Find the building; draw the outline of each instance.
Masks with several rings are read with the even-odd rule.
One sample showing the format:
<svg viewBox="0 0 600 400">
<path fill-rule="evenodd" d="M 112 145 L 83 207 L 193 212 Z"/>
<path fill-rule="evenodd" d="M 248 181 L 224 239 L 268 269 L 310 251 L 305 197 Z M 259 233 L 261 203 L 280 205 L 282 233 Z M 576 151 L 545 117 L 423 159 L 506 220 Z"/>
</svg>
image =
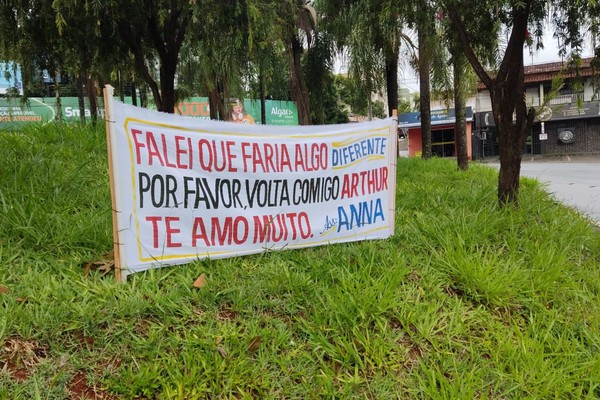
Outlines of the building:
<svg viewBox="0 0 600 400">
<path fill-rule="evenodd" d="M 592 83 L 593 71 L 590 64 L 591 58 L 582 59 L 582 64 L 578 71 L 567 69 L 566 63 L 556 62 L 525 66 L 526 102 L 537 109 L 537 115 L 523 151 L 526 154 L 552 155 L 600 153 L 600 101 L 594 97 L 594 89 Z M 468 102 L 476 109 L 474 121 L 473 138 L 473 158 L 478 159 L 498 154 L 497 132 L 492 114 L 491 99 L 488 91 L 480 85 L 477 95 Z"/>
<path fill-rule="evenodd" d="M 600 98 L 595 97 L 592 81 L 594 74 L 591 64 L 592 58 L 584 58 L 578 71 L 568 69 L 566 63 L 556 62 L 525 66 L 526 99 L 528 106 L 536 107 L 537 115 L 526 143 L 523 149 L 523 154 L 553 155 L 600 154 Z M 497 134 L 489 91 L 480 83 L 477 93 L 467 100 L 467 136 L 470 159 L 480 159 L 499 155 Z M 454 110 L 445 108 L 441 102 L 432 102 L 432 154 L 444 157 L 455 156 Z M 399 130 L 408 136 L 409 143 L 409 156 L 421 156 L 421 147 L 420 112 L 399 115 Z"/>
<path fill-rule="evenodd" d="M 455 110 L 443 108 L 431 111 L 432 141 L 432 155 L 442 157 L 456 157 L 455 125 Z M 399 114 L 398 119 L 399 134 L 408 138 L 408 153 L 409 157 L 421 156 L 422 146 L 421 124 L 420 119 L 420 112 Z M 468 154 L 468 158 L 472 159 L 471 149 L 472 147 L 472 132 L 473 112 L 471 107 L 467 107 L 466 113 L 467 146 Z"/>
</svg>

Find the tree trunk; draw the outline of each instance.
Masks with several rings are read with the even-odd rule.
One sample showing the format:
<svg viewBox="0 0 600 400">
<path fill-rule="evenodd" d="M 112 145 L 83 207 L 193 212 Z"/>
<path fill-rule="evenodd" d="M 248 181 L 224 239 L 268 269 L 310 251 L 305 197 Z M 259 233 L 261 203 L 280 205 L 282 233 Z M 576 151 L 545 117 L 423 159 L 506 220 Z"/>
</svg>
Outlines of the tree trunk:
<svg viewBox="0 0 600 400">
<path fill-rule="evenodd" d="M 92 125 L 96 125 L 98 118 L 98 110 L 97 101 L 96 84 L 95 79 L 90 76 L 87 82 L 88 94 L 89 104 L 91 116 Z"/>
<path fill-rule="evenodd" d="M 519 206 L 518 197 L 520 182 L 520 172 L 523 150 L 535 116 L 535 109 L 531 108 L 527 113 L 524 97 L 516 100 L 518 104 L 515 108 L 515 94 L 506 94 L 507 90 L 495 89 L 493 96 L 493 112 L 498 132 L 498 139 L 500 158 L 500 167 L 498 183 L 498 201 L 501 206 L 512 204 Z M 516 108 L 516 119 L 513 123 L 513 117 Z M 517 88 L 511 93 L 519 93 L 519 89 Z M 521 84 L 524 88 L 524 79 Z"/>
<path fill-rule="evenodd" d="M 388 116 L 391 117 L 394 110 L 398 110 L 398 67 L 399 47 L 397 47 L 390 52 L 386 60 L 386 84 L 388 104 Z"/>
<path fill-rule="evenodd" d="M 133 56 L 136 70 L 139 75 L 149 86 L 153 94 L 158 111 L 174 113 L 176 97 L 174 87 L 175 77 L 179 55 L 192 14 L 191 7 L 184 2 L 171 1 L 168 13 L 163 14 L 157 4 L 148 8 L 148 19 L 147 28 L 150 41 L 143 40 L 135 26 L 131 25 L 131 19 L 126 15 L 118 20 L 117 27 L 120 37 L 128 47 Z M 159 62 L 160 89 L 148 66 L 145 57 L 148 46 L 156 50 Z"/>
<path fill-rule="evenodd" d="M 62 104 L 60 94 L 60 88 L 58 80 L 58 75 L 56 71 L 54 71 L 53 74 L 53 81 L 55 94 L 55 98 L 56 102 L 55 101 L 56 111 L 56 121 L 60 123 L 62 122 Z"/>
<path fill-rule="evenodd" d="M 308 91 L 302 76 L 301 63 L 302 46 L 298 37 L 294 36 L 291 40 L 290 58 L 291 74 L 291 90 L 292 100 L 296 103 L 298 114 L 299 125 L 311 125 Z"/>
<path fill-rule="evenodd" d="M 118 79 L 118 88 L 119 98 L 121 102 L 124 102 L 125 101 L 124 86 L 124 81 L 122 77 L 121 70 L 117 71 Z"/>
<path fill-rule="evenodd" d="M 418 35 L 418 64 L 420 87 L 420 112 L 421 124 L 422 146 L 422 158 L 427 159 L 432 158 L 432 144 L 431 121 L 430 94 L 430 74 L 431 58 L 427 42 L 431 33 L 430 22 L 425 18 L 419 18 Z M 424 7 L 428 7 L 425 3 Z"/>
<path fill-rule="evenodd" d="M 209 92 L 209 107 L 210 119 L 213 120 L 217 120 L 218 118 L 218 105 L 219 101 L 218 90 L 215 88 Z"/>
<path fill-rule="evenodd" d="M 260 95 L 261 113 L 261 124 L 266 125 L 266 106 L 265 95 L 264 78 L 263 74 L 264 74 L 262 62 L 260 62 L 259 67 L 259 91 Z"/>
<path fill-rule="evenodd" d="M 522 50 L 524 39 L 524 34 L 520 45 L 514 45 L 513 34 L 506 49 L 505 58 L 499 73 L 494 80 L 490 88 L 490 94 L 492 101 L 492 109 L 498 132 L 498 139 L 500 158 L 500 167 L 498 185 L 498 201 L 501 206 L 511 204 L 518 206 L 518 197 L 520 181 L 520 172 L 523 150 L 535 116 L 535 111 L 532 107 L 528 112 L 525 97 L 525 92 L 523 54 Z"/>
<path fill-rule="evenodd" d="M 140 106 L 143 108 L 147 108 L 148 106 L 148 102 L 147 89 L 145 84 L 142 84 L 140 87 Z"/>
<path fill-rule="evenodd" d="M 468 170 L 468 153 L 467 140 L 466 117 L 465 92 L 463 88 L 465 61 L 464 55 L 461 50 L 455 48 L 453 55 L 454 101 L 455 113 L 455 131 L 456 153 L 458 168 L 461 170 Z"/>
<path fill-rule="evenodd" d="M 85 116 L 85 112 L 84 89 L 84 73 L 80 72 L 77 76 L 76 81 L 76 85 L 78 101 L 78 105 L 80 114 L 80 120 L 83 125 L 86 121 Z"/>
<path fill-rule="evenodd" d="M 163 60 L 160 69 L 160 76 L 161 98 L 162 102 L 160 108 L 157 107 L 158 111 L 174 114 L 176 97 L 174 87 L 175 81 L 175 77 L 177 65 L 177 59 L 168 58 L 167 60 Z"/>
<path fill-rule="evenodd" d="M 132 81 L 131 84 L 131 90 L 132 104 L 133 106 L 137 106 L 138 105 L 137 100 L 137 90 L 136 86 L 135 81 Z"/>
<path fill-rule="evenodd" d="M 227 121 L 229 116 L 225 106 L 224 98 L 225 94 L 223 89 L 224 85 L 219 82 L 214 89 L 209 92 L 209 105 L 210 119 L 214 120 L 218 120 Z"/>
<path fill-rule="evenodd" d="M 490 76 L 480 61 L 470 45 L 470 41 L 465 25 L 456 9 L 450 8 L 446 10 L 452 22 L 467 58 L 481 80 L 490 92 L 492 103 L 492 110 L 498 132 L 498 140 L 500 156 L 500 167 L 498 183 L 498 201 L 500 206 L 511 204 L 518 207 L 518 197 L 522 152 L 535 117 L 535 108 L 527 109 L 525 98 L 523 47 L 525 42 L 529 17 L 533 0 L 523 0 L 520 5 L 515 5 L 512 10 L 512 27 L 509 40 L 501 63 L 494 77 Z"/>
</svg>

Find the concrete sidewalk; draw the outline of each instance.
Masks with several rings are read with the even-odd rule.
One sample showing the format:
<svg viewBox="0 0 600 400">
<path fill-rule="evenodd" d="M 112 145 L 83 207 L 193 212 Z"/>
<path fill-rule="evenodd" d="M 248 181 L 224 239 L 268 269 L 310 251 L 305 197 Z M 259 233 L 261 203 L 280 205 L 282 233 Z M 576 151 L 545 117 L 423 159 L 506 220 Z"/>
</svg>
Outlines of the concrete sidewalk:
<svg viewBox="0 0 600 400">
<path fill-rule="evenodd" d="M 550 162 L 555 163 L 600 163 L 600 154 L 592 153 L 593 154 L 571 155 L 554 155 L 550 156 L 546 155 L 523 155 L 522 162 L 523 164 L 528 163 L 546 163 Z M 481 160 L 477 160 L 473 161 L 485 164 L 499 164 L 499 156 L 491 156 Z"/>
<path fill-rule="evenodd" d="M 564 204 L 574 208 L 590 218 L 596 225 L 600 226 L 600 156 L 587 156 L 563 156 L 559 158 L 553 157 L 524 157 L 521 167 L 521 175 L 537 179 L 546 184 L 548 192 Z M 499 161 L 485 163 L 499 169 Z"/>
</svg>

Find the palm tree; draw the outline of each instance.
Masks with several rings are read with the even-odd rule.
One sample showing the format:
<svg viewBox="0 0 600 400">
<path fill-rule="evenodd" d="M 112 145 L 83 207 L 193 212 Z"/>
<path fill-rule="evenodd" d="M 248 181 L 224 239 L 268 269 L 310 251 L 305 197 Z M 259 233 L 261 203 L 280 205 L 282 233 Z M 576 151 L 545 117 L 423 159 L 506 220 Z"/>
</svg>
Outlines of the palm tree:
<svg viewBox="0 0 600 400">
<path fill-rule="evenodd" d="M 302 72 L 302 62 L 301 58 L 304 51 L 303 43 L 310 47 L 312 43 L 313 32 L 316 24 L 316 11 L 310 3 L 302 0 L 288 0 L 284 1 L 279 1 L 278 9 L 282 37 L 287 52 L 290 71 L 290 85 L 291 97 L 295 101 L 298 111 L 299 125 L 308 125 L 311 123 L 310 116 L 310 106 L 308 90 Z"/>
<path fill-rule="evenodd" d="M 387 94 L 388 110 L 390 116 L 393 110 L 398 108 L 398 74 L 400 47 L 403 42 L 412 45 L 409 38 L 402 32 L 408 11 L 405 7 L 405 2 L 382 0 L 370 0 L 366 1 L 350 0 L 323 0 L 319 2 L 319 7 L 326 16 L 327 29 L 333 33 L 341 52 L 347 53 L 349 61 L 349 72 L 356 82 L 367 94 L 370 102 L 370 93 L 385 86 Z"/>
</svg>

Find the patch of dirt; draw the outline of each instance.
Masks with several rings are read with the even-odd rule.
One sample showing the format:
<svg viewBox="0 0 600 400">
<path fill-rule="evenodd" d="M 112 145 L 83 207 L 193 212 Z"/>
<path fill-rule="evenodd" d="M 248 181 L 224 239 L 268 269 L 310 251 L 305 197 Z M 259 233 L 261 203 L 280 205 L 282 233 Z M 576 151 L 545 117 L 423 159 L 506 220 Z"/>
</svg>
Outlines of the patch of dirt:
<svg viewBox="0 0 600 400">
<path fill-rule="evenodd" d="M 218 314 L 218 319 L 221 321 L 232 321 L 236 319 L 237 315 L 236 311 L 233 310 L 227 307 L 222 309 L 221 309 Z"/>
<path fill-rule="evenodd" d="M 4 361 L 0 361 L 0 369 L 6 369 L 10 375 L 12 379 L 20 382 L 24 381 L 28 379 L 30 374 L 27 370 L 23 368 L 19 368 L 9 360 L 10 361 L 6 361 L 2 360 Z"/>
<path fill-rule="evenodd" d="M 94 385 L 90 386 L 88 383 L 86 375 L 83 371 L 78 371 L 72 378 L 69 383 L 67 389 L 69 394 L 69 398 L 73 400 L 77 399 L 79 400 L 83 399 L 88 400 L 116 400 L 117 398 L 106 393 L 106 392 Z"/>
<path fill-rule="evenodd" d="M 37 364 L 46 357 L 47 351 L 36 342 L 19 338 L 9 338 L 4 343 L 0 352 L 0 369 L 6 369 L 14 380 L 21 381 L 27 380 L 33 373 Z"/>
<path fill-rule="evenodd" d="M 11 337 L 6 340 L 0 349 L 0 369 L 6 370 L 14 381 L 22 382 L 27 380 L 33 375 L 38 364 L 47 357 L 47 349 L 38 344 L 36 341 L 23 339 L 18 337 Z M 117 397 L 110 395 L 104 390 L 94 385 L 89 385 L 86 375 L 83 371 L 78 371 L 69 382 L 66 389 L 69 395 L 69 399 L 76 400 L 84 399 L 87 400 L 117 400 Z M 93 339 L 82 336 L 81 340 L 89 346 L 89 341 Z"/>
<path fill-rule="evenodd" d="M 406 349 L 405 360 L 403 364 L 404 368 L 409 371 L 418 366 L 420 361 L 423 357 L 424 353 L 424 349 L 418 344 L 414 342 L 408 337 L 403 337 L 405 338 L 398 343 Z"/>
<path fill-rule="evenodd" d="M 101 277 L 105 276 L 114 270 L 115 264 L 114 255 L 112 251 L 102 256 L 100 260 L 96 260 L 88 262 L 83 265 L 83 272 L 86 277 L 93 271 L 98 271 Z"/>
</svg>

